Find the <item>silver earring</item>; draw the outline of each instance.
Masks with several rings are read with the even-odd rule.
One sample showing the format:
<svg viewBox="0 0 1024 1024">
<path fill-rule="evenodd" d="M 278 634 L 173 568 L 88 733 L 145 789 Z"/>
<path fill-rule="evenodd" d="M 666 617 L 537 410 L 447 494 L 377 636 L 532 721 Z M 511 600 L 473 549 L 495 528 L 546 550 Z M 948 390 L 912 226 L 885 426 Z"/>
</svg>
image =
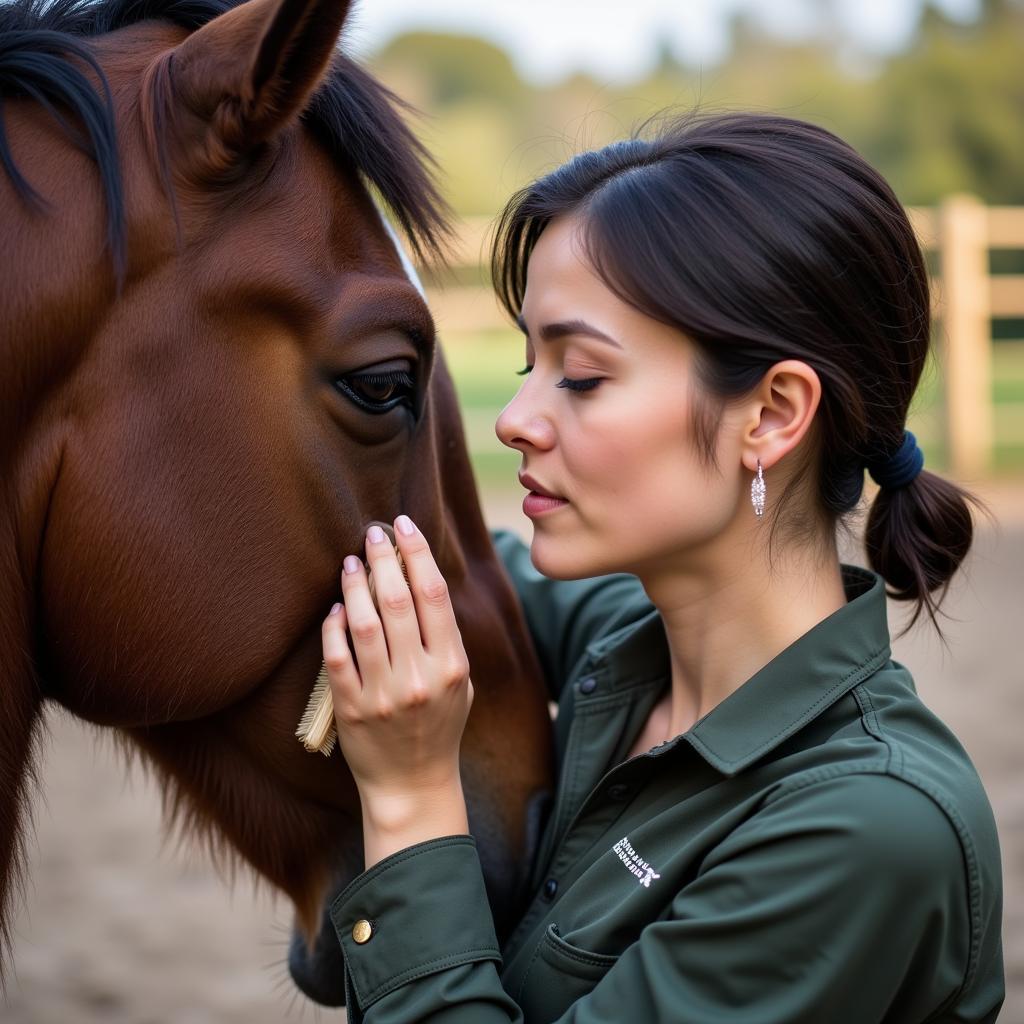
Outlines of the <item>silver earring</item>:
<svg viewBox="0 0 1024 1024">
<path fill-rule="evenodd" d="M 765 504 L 766 488 L 761 464 L 759 459 L 757 462 L 757 475 L 753 480 L 751 486 L 751 501 L 754 509 L 755 515 L 759 518 L 763 517 Z"/>
</svg>

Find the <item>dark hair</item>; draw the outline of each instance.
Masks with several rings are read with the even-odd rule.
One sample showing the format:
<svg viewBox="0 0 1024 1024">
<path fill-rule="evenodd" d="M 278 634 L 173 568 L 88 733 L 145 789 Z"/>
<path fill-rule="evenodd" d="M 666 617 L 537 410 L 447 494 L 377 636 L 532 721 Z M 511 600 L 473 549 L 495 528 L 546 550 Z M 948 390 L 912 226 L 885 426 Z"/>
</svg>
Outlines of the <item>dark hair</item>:
<svg viewBox="0 0 1024 1024">
<path fill-rule="evenodd" d="M 499 219 L 492 257 L 492 276 L 501 301 L 513 318 L 521 312 L 529 257 L 541 233 L 554 216 L 580 214 L 588 258 L 609 288 L 640 312 L 683 331 L 696 345 L 698 378 L 705 391 L 695 413 L 695 434 L 703 460 L 713 466 L 717 414 L 727 400 L 749 393 L 774 363 L 790 358 L 805 361 L 821 378 L 822 395 L 808 452 L 774 509 L 773 534 L 781 511 L 802 480 L 816 485 L 818 502 L 812 528 L 823 518 L 830 528 L 859 504 L 866 465 L 901 449 L 908 408 L 926 362 L 931 331 L 928 280 L 922 253 L 905 212 L 885 180 L 848 145 L 823 128 L 779 115 L 691 115 L 664 123 L 650 138 L 639 135 L 578 156 L 513 196 Z M 880 490 L 868 517 L 865 540 L 869 562 L 890 585 L 890 597 L 917 603 L 909 627 L 925 609 L 933 622 L 949 581 L 969 549 L 972 540 L 971 495 L 933 473 L 921 472 L 909 486 Z"/>
<path fill-rule="evenodd" d="M 238 5 L 243 0 L 0 0 L 0 165 L 22 198 L 37 209 L 45 210 L 45 203 L 16 167 L 4 126 L 4 97 L 31 97 L 50 113 L 71 140 L 95 158 L 103 184 L 108 213 L 108 241 L 119 278 L 123 275 L 126 249 L 123 190 L 117 152 L 113 102 L 108 82 L 90 47 L 91 38 L 151 19 L 166 21 L 192 32 Z M 348 57 L 338 53 L 324 81 L 302 114 L 302 121 L 341 168 L 356 171 L 368 185 L 373 186 L 399 222 L 418 258 L 443 262 L 449 235 L 448 208 L 432 179 L 433 160 L 398 112 L 412 109 Z"/>
</svg>

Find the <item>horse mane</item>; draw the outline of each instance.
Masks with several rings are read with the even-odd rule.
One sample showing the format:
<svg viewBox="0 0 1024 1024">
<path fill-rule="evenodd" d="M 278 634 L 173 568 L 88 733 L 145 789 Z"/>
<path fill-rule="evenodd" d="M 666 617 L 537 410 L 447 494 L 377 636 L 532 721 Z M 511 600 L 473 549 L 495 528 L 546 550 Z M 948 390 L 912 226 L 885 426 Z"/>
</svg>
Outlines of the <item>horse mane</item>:
<svg viewBox="0 0 1024 1024">
<path fill-rule="evenodd" d="M 107 208 L 107 240 L 119 280 L 123 275 L 125 256 L 124 197 L 117 152 L 113 102 L 107 78 L 90 50 L 87 39 L 151 19 L 164 20 L 192 32 L 243 1 L 239 0 L 3 0 L 0 4 L 0 163 L 23 200 L 40 210 L 47 205 L 15 166 L 4 126 L 3 97 L 32 97 L 55 119 L 71 142 L 97 162 Z M 354 170 L 366 184 L 374 188 L 400 224 L 418 258 L 442 261 L 449 234 L 449 210 L 434 181 L 435 162 L 398 113 L 413 109 L 341 52 L 336 53 L 330 73 L 301 116 L 303 122 L 340 167 Z M 99 83 L 99 92 L 73 60 L 86 64 Z M 85 132 L 66 118 L 69 111 Z"/>
</svg>

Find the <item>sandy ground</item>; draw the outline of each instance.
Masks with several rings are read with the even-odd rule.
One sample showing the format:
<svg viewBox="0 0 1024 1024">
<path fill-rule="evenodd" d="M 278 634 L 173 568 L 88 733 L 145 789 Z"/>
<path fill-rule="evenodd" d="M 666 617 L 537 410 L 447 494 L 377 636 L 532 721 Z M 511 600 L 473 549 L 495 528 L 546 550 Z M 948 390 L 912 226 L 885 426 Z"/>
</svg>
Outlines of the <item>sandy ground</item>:
<svg viewBox="0 0 1024 1024">
<path fill-rule="evenodd" d="M 344 1014 L 320 1009 L 294 993 L 284 963 L 290 918 L 289 907 L 266 894 L 255 894 L 247 878 L 230 887 L 199 854 L 179 849 L 162 838 L 158 790 L 137 768 L 125 769 L 108 741 L 63 715 L 52 714 L 40 795 L 35 803 L 36 837 L 31 853 L 31 886 L 15 927 L 14 966 L 0 1010 L 0 1021 L 16 1024 L 257 1024 L 283 1021 L 343 1021 Z M 1024 744 L 1020 737 L 1024 714 L 1024 683 L 1019 642 L 1024 604 L 1024 485 L 984 488 L 1001 520 L 999 529 L 983 528 L 967 574 L 950 594 L 947 652 L 926 627 L 895 643 L 896 658 L 912 667 L 921 695 L 957 731 L 983 776 L 1001 829 L 1006 887 L 1005 935 L 1008 996 L 1001 1022 L 1024 1024 Z M 515 505 L 497 498 L 486 506 L 490 523 L 529 529 Z"/>
</svg>

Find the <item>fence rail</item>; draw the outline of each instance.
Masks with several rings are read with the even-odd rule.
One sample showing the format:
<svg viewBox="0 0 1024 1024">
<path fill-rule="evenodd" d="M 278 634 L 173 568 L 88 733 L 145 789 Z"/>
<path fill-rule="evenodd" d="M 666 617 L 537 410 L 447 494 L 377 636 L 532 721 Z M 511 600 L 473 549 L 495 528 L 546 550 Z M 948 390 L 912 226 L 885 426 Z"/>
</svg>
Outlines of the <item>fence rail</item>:
<svg viewBox="0 0 1024 1024">
<path fill-rule="evenodd" d="M 938 271 L 932 280 L 933 310 L 938 325 L 936 348 L 943 380 L 943 432 L 949 467 L 961 479 L 981 476 L 992 467 L 995 414 L 993 406 L 991 318 L 1024 318 L 1024 274 L 989 274 L 989 253 L 994 250 L 1024 250 L 1024 207 L 988 206 L 970 195 L 952 195 L 936 208 L 915 207 L 907 210 L 924 250 L 936 254 Z M 428 295 L 442 335 L 508 327 L 507 321 L 486 282 L 490 219 L 475 218 L 465 221 L 454 245 L 453 265 L 463 281 L 468 274 L 478 283 L 428 285 Z"/>
</svg>

